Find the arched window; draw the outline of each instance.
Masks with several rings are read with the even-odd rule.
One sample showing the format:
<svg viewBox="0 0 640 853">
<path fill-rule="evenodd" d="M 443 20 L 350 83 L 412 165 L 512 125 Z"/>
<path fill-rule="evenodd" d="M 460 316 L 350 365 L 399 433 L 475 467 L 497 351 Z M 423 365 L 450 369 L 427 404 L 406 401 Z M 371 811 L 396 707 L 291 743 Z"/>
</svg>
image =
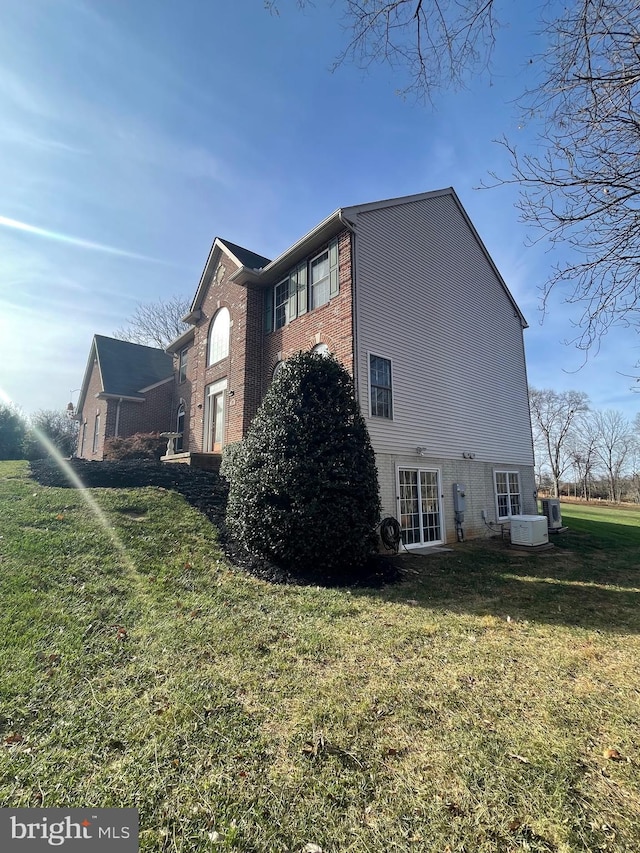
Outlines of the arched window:
<svg viewBox="0 0 640 853">
<path fill-rule="evenodd" d="M 182 401 L 177 409 L 176 422 L 176 432 L 181 434 L 175 439 L 175 453 L 183 452 L 184 448 L 184 438 L 185 416 L 185 405 Z"/>
<path fill-rule="evenodd" d="M 284 366 L 285 362 L 284 360 L 279 360 L 275 365 L 272 372 L 272 380 L 276 378 L 276 377 Z"/>
<path fill-rule="evenodd" d="M 230 315 L 227 308 L 223 306 L 216 314 L 211 325 L 209 334 L 208 355 L 208 365 L 212 365 L 227 357 L 229 353 L 230 323 Z"/>
<path fill-rule="evenodd" d="M 319 343 L 312 348 L 311 352 L 323 356 L 330 356 L 330 351 L 328 345 L 325 343 Z"/>
</svg>

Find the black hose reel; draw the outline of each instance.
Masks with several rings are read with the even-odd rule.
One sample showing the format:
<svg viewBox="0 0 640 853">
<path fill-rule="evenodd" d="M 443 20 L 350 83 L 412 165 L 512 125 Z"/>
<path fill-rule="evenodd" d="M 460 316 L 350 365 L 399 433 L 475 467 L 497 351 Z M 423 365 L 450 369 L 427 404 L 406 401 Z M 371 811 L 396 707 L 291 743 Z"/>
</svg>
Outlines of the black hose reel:
<svg viewBox="0 0 640 853">
<path fill-rule="evenodd" d="M 380 523 L 380 535 L 382 542 L 387 549 L 392 550 L 396 553 L 398 553 L 401 541 L 401 528 L 399 522 L 393 517 L 385 517 Z"/>
</svg>

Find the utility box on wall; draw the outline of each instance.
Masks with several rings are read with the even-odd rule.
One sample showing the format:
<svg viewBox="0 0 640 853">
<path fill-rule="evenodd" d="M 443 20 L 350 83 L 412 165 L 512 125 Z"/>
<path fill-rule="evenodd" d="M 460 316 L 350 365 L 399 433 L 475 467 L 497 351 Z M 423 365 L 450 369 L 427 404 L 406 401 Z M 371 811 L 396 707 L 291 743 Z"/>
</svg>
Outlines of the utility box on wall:
<svg viewBox="0 0 640 853">
<path fill-rule="evenodd" d="M 459 483 L 453 483 L 453 497 L 454 511 L 457 515 L 459 513 L 463 515 L 465 511 L 466 498 L 465 494 L 466 490 L 464 485 Z"/>
<path fill-rule="evenodd" d="M 547 518 L 545 516 L 523 515 L 515 515 L 510 518 L 511 524 L 511 544 L 530 546 L 536 546 L 548 543 L 549 540 L 548 535 Z"/>
</svg>

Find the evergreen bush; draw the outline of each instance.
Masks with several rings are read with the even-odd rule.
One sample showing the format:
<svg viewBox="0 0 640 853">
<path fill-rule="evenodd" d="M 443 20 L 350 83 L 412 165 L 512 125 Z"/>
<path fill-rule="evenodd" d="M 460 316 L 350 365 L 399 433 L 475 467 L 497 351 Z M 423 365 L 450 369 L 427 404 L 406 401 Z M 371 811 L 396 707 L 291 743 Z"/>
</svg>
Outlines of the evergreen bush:
<svg viewBox="0 0 640 853">
<path fill-rule="evenodd" d="M 230 483 L 227 516 L 228 531 L 251 553 L 267 558 L 297 577 L 332 582 L 357 580 L 375 550 L 375 527 L 379 518 L 380 508 L 375 458 L 366 427 L 355 396 L 352 378 L 335 359 L 312 353 L 299 353 L 287 361 L 274 380 L 243 441 L 225 459 L 224 472 Z"/>
</svg>

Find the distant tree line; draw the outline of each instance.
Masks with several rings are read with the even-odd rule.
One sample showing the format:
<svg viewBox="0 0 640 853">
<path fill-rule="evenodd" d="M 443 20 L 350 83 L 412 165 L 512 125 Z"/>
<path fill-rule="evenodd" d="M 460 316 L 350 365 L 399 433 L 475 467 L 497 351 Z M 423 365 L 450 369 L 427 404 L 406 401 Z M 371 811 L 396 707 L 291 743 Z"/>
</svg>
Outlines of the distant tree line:
<svg viewBox="0 0 640 853">
<path fill-rule="evenodd" d="M 41 410 L 28 417 L 23 416 L 18 409 L 12 406 L 0 404 L 0 460 L 15 459 L 25 459 L 32 460 L 42 458 L 50 454 L 52 445 L 63 457 L 71 456 L 75 451 L 78 433 L 78 422 L 68 416 L 67 411 Z"/>
<path fill-rule="evenodd" d="M 592 409 L 587 395 L 582 392 L 529 388 L 529 394 L 536 465 L 536 477 L 539 490 L 548 492 L 557 498 L 564 494 L 587 500 L 600 498 L 615 502 L 625 500 L 640 503 L 640 414 L 632 421 L 615 409 L 600 410 Z"/>
</svg>

